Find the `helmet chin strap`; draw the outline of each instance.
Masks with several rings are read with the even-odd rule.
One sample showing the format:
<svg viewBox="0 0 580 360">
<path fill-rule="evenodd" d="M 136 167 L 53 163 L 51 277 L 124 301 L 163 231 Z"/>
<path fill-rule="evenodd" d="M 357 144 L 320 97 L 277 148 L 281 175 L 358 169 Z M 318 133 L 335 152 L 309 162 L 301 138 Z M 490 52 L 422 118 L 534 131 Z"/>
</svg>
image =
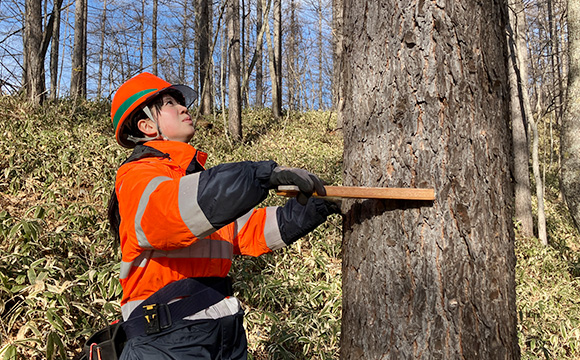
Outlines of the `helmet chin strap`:
<svg viewBox="0 0 580 360">
<path fill-rule="evenodd" d="M 153 121 L 157 128 L 157 136 L 153 137 L 150 137 L 146 136 L 141 138 L 130 135 L 127 136 L 127 140 L 129 140 L 135 143 L 138 143 L 144 141 L 149 141 L 158 139 L 169 140 L 162 132 L 159 125 L 157 121 L 153 116 L 152 112 L 148 106 L 144 106 L 142 110 L 147 116 L 149 119 Z"/>
</svg>

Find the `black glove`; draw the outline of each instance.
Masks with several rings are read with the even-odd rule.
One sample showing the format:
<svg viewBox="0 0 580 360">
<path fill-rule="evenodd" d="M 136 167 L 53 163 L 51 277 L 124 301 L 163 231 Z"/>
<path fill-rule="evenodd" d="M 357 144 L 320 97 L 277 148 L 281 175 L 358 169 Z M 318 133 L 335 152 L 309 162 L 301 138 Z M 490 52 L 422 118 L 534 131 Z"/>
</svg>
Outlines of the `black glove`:
<svg viewBox="0 0 580 360">
<path fill-rule="evenodd" d="M 303 169 L 298 168 L 276 167 L 272 172 L 269 181 L 272 188 L 276 188 L 280 185 L 294 185 L 298 186 L 300 193 L 297 197 L 298 202 L 302 205 L 305 205 L 308 199 L 313 193 L 315 190 L 318 195 L 323 196 L 327 194 L 322 180 L 315 175 Z"/>
<path fill-rule="evenodd" d="M 342 200 L 339 198 L 324 198 L 324 203 L 330 215 L 331 214 L 342 214 L 341 208 L 342 206 Z"/>
</svg>

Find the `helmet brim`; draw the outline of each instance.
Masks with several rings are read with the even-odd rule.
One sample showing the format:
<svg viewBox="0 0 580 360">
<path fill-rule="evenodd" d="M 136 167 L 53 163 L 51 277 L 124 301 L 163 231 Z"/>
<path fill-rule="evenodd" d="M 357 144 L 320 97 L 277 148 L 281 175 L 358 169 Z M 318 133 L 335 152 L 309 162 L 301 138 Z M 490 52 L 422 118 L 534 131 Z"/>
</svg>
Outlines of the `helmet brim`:
<svg viewBox="0 0 580 360">
<path fill-rule="evenodd" d="M 177 84 L 169 87 L 168 89 L 174 89 L 178 91 L 183 95 L 185 103 L 185 106 L 188 108 L 192 105 L 194 104 L 198 97 L 198 93 L 190 87 L 186 85 L 181 84 Z"/>
</svg>

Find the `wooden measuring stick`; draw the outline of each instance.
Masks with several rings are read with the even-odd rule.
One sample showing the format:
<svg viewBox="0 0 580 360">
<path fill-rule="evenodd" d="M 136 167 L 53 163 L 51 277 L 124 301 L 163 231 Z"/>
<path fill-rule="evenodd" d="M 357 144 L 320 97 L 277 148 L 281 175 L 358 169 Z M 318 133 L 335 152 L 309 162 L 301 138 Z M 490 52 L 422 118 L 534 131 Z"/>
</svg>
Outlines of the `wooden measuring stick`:
<svg viewBox="0 0 580 360">
<path fill-rule="evenodd" d="M 326 197 L 350 198 L 373 199 L 388 199 L 411 200 L 425 200 L 430 201 L 435 200 L 435 193 L 434 189 L 418 188 L 396 188 L 374 187 L 337 186 L 325 186 L 326 192 Z M 290 197 L 295 197 L 299 192 L 298 186 L 293 185 L 283 185 L 278 187 L 277 194 L 281 196 Z M 318 196 L 315 192 L 313 196 Z"/>
</svg>

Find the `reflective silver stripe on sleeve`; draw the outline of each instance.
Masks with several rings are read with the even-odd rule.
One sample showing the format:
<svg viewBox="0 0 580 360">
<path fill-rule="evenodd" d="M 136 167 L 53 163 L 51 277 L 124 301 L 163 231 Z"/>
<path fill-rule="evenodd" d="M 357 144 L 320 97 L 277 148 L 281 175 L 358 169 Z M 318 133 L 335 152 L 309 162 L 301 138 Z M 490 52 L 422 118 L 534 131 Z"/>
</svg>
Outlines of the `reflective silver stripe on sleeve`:
<svg viewBox="0 0 580 360">
<path fill-rule="evenodd" d="M 234 224 L 235 224 L 235 232 L 234 236 L 237 236 L 240 230 L 243 228 L 250 218 L 254 211 L 254 208 L 247 213 L 241 217 L 236 220 Z"/>
<path fill-rule="evenodd" d="M 161 176 L 152 179 L 146 187 L 140 199 L 135 218 L 135 230 L 138 243 L 141 248 L 152 248 L 145 234 L 141 225 L 141 220 L 149 201 L 150 196 L 157 188 L 162 182 L 172 180 L 170 177 Z"/>
<path fill-rule="evenodd" d="M 282 240 L 277 220 L 276 212 L 279 207 L 266 207 L 266 220 L 264 228 L 264 235 L 266 242 L 267 246 L 272 250 L 277 250 L 287 245 Z"/>
<path fill-rule="evenodd" d="M 193 235 L 200 239 L 216 231 L 204 214 L 197 201 L 199 179 L 200 173 L 194 173 L 196 174 L 186 175 L 180 179 L 178 201 L 180 214 L 182 219 Z"/>
</svg>

